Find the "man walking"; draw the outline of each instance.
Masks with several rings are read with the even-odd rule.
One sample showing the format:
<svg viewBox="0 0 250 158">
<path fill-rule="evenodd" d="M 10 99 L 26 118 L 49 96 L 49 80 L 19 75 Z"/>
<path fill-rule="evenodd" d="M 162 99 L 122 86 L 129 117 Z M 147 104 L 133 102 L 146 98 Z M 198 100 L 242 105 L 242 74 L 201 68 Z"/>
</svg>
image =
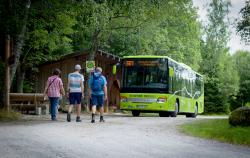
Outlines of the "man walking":
<svg viewBox="0 0 250 158">
<path fill-rule="evenodd" d="M 101 67 L 97 67 L 94 72 L 93 75 L 90 76 L 90 78 L 88 82 L 89 88 L 89 97 L 91 100 L 91 104 L 92 116 L 91 123 L 95 123 L 95 119 L 96 107 L 98 107 L 100 112 L 100 122 L 104 122 L 103 114 L 104 110 L 103 105 L 104 107 L 104 101 L 108 100 L 107 99 L 107 83 L 106 79 L 102 74 L 102 69 Z"/>
<path fill-rule="evenodd" d="M 68 109 L 67 120 L 69 123 L 71 120 L 71 116 L 72 106 L 75 105 L 76 105 L 76 109 L 77 113 L 76 122 L 81 122 L 80 116 L 81 110 L 81 98 L 84 97 L 84 87 L 83 82 L 84 84 L 84 79 L 83 75 L 79 73 L 81 69 L 81 66 L 77 64 L 76 66 L 75 64 L 75 72 L 69 74 L 68 77 L 68 95 L 70 104 Z"/>
</svg>

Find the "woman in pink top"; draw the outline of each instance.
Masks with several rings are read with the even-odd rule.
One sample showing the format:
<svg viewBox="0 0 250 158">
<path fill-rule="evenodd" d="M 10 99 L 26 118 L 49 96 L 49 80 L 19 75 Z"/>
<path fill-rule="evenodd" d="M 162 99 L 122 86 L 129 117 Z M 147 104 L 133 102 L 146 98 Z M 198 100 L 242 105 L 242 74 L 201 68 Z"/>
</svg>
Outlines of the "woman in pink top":
<svg viewBox="0 0 250 158">
<path fill-rule="evenodd" d="M 60 72 L 60 71 L 57 67 L 55 70 L 54 68 L 53 74 L 52 76 L 48 78 L 46 86 L 44 92 L 44 96 L 47 95 L 49 99 L 50 103 L 51 119 L 54 121 L 58 120 L 56 118 L 56 116 L 57 109 L 59 102 L 59 98 L 61 97 L 61 93 L 63 95 L 65 95 L 65 91 L 64 90 L 62 81 L 60 77 L 59 78 Z"/>
</svg>

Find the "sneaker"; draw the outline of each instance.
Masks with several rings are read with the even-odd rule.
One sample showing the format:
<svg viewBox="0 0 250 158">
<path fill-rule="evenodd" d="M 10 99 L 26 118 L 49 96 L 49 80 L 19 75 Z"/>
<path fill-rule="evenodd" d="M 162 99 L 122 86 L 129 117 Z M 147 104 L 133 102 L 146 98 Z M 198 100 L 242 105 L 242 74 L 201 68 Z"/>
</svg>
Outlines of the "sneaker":
<svg viewBox="0 0 250 158">
<path fill-rule="evenodd" d="M 67 113 L 67 122 L 71 122 L 71 114 L 69 113 Z"/>
<path fill-rule="evenodd" d="M 54 121 L 57 121 L 57 118 L 53 118 L 50 120 Z"/>
<path fill-rule="evenodd" d="M 100 116 L 100 122 L 105 122 L 105 121 L 103 117 L 104 116 Z"/>
<path fill-rule="evenodd" d="M 81 120 L 79 116 L 76 117 L 76 122 L 81 122 Z"/>
<path fill-rule="evenodd" d="M 95 123 L 95 120 L 93 119 L 92 118 L 91 123 Z"/>
</svg>

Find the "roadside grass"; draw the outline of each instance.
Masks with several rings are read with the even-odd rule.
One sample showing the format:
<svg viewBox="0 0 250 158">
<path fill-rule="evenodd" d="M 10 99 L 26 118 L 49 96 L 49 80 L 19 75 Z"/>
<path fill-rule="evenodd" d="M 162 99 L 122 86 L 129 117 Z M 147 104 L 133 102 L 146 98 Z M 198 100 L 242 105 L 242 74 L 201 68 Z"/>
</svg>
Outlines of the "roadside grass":
<svg viewBox="0 0 250 158">
<path fill-rule="evenodd" d="M 179 126 L 179 130 L 184 133 L 192 136 L 209 139 L 216 140 L 223 142 L 234 144 L 236 144 L 245 145 L 250 147 L 250 127 L 238 127 L 240 126 L 235 127 L 231 126 L 228 122 L 228 119 L 214 119 L 212 120 L 206 120 L 196 121 L 191 123 L 185 124 Z"/>
<path fill-rule="evenodd" d="M 226 113 L 203 113 L 199 115 L 204 116 L 202 115 L 206 116 L 228 116 L 228 114 Z"/>
<path fill-rule="evenodd" d="M 13 111 L 8 112 L 5 110 L 0 110 L 0 121 L 15 121 L 20 119 L 21 118 L 21 114 L 17 112 Z"/>
</svg>

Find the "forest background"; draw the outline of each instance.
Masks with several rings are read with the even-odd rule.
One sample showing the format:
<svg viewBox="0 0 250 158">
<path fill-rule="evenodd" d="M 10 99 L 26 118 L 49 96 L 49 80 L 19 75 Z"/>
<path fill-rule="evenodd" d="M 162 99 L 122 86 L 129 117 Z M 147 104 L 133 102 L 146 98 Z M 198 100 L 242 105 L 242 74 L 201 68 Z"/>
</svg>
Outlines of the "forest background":
<svg viewBox="0 0 250 158">
<path fill-rule="evenodd" d="M 197 71 L 204 75 L 205 81 L 205 113 L 228 113 L 238 107 L 250 104 L 250 52 L 239 50 L 230 55 L 228 46 L 227 46 L 230 36 L 228 15 L 230 11 L 231 4 L 229 0 L 211 0 L 207 5 L 207 15 L 208 21 L 205 25 L 199 21 L 197 10 L 194 6 L 192 0 L 81 0 L 1 0 L 0 5 L 0 88 L 1 96 L 4 89 L 5 82 L 4 79 L 5 61 L 4 63 L 5 39 L 9 37 L 12 42 L 12 53 L 14 57 L 13 63 L 11 67 L 11 73 L 10 84 L 12 92 L 34 92 L 34 86 L 35 74 L 39 73 L 37 67 L 43 63 L 59 59 L 67 54 L 87 50 L 92 53 L 99 49 L 119 56 L 130 55 L 166 55 L 180 62 L 187 64 Z M 250 1 L 247 0 L 244 6 L 239 13 L 242 18 L 236 21 L 236 30 L 246 44 L 249 44 L 250 38 Z M 1 106 L 3 107 L 3 101 L 1 101 Z"/>
</svg>

